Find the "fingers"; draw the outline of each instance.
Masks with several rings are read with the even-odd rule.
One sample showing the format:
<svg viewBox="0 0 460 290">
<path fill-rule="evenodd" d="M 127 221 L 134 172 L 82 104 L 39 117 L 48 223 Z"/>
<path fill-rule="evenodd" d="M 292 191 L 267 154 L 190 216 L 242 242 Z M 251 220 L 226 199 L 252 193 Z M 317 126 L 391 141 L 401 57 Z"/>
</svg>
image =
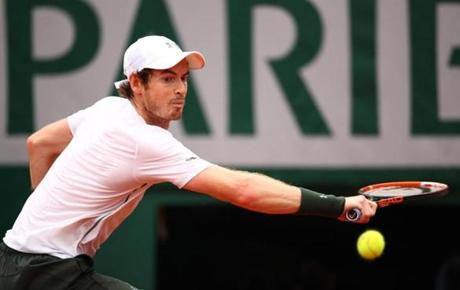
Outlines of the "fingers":
<svg viewBox="0 0 460 290">
<path fill-rule="evenodd" d="M 373 201 L 369 201 L 370 203 L 370 205 L 374 213 L 374 216 L 377 210 L 378 206 L 378 205 L 377 203 Z"/>
<path fill-rule="evenodd" d="M 356 222 L 363 224 L 364 224 L 369 222 L 371 218 L 375 216 L 378 206 L 376 202 L 365 199 L 365 201 L 363 202 L 361 210 L 362 212 L 361 218 Z"/>
<path fill-rule="evenodd" d="M 344 213 L 339 219 L 343 221 L 349 221 L 362 224 L 368 223 L 375 214 L 378 207 L 377 203 L 369 200 L 361 195 L 357 195 L 359 196 L 354 196 L 346 198 Z M 357 210 L 360 214 L 356 220 L 350 220 L 347 216 L 347 212 Z"/>
</svg>

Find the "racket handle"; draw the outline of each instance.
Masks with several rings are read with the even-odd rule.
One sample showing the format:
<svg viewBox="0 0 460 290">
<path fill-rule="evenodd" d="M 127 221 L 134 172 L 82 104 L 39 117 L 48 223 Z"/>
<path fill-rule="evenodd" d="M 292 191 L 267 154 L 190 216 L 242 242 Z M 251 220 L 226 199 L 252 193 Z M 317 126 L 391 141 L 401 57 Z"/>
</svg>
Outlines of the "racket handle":
<svg viewBox="0 0 460 290">
<path fill-rule="evenodd" d="M 348 221 L 354 222 L 360 219 L 360 218 L 362 214 L 361 210 L 357 208 L 353 208 L 346 212 L 346 217 Z"/>
</svg>

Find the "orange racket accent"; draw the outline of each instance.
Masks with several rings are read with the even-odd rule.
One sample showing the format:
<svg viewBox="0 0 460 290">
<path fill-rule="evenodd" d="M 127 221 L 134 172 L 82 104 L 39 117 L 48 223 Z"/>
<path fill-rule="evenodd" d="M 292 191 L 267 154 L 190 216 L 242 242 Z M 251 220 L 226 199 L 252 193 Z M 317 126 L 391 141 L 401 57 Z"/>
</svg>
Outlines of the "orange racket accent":
<svg viewBox="0 0 460 290">
<path fill-rule="evenodd" d="M 401 203 L 404 201 L 404 197 L 402 196 L 399 196 L 395 197 L 387 198 L 376 201 L 379 208 L 384 207 L 395 204 L 400 203 Z"/>
</svg>

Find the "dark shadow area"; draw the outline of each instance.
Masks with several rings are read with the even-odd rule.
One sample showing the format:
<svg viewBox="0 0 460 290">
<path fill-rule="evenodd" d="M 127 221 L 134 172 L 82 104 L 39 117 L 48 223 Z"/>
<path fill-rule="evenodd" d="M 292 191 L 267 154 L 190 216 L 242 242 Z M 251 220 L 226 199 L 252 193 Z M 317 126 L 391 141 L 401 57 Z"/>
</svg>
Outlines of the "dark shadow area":
<svg viewBox="0 0 460 290">
<path fill-rule="evenodd" d="M 396 206 L 384 209 L 367 225 L 356 225 L 315 217 L 285 216 L 272 216 L 254 213 L 229 206 L 191 207 L 168 207 L 163 209 L 163 220 L 165 227 L 159 247 L 157 290 L 186 289 L 215 289 L 226 290 L 267 289 L 294 290 L 311 289 L 322 290 L 337 289 L 344 290 L 355 289 L 391 290 L 406 289 L 442 289 L 437 282 L 442 277 L 444 285 L 448 284 L 445 279 L 455 277 L 455 261 L 450 260 L 460 253 L 460 239 L 455 231 L 458 207 L 412 206 Z M 357 238 L 366 228 L 376 228 L 384 234 L 387 244 L 383 257 L 373 262 L 364 261 L 359 257 L 355 247 Z"/>
</svg>

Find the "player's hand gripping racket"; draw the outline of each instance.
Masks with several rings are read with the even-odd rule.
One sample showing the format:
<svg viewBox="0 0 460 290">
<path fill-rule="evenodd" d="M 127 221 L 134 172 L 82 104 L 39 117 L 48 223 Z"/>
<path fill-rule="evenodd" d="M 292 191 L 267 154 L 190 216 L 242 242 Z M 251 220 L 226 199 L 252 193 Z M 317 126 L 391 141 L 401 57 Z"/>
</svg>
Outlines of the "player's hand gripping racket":
<svg viewBox="0 0 460 290">
<path fill-rule="evenodd" d="M 375 184 L 364 187 L 359 190 L 359 194 L 366 196 L 369 199 L 376 202 L 379 208 L 401 203 L 407 200 L 425 198 L 429 198 L 443 195 L 448 193 L 448 186 L 445 184 L 436 182 L 414 181 L 404 181 L 402 182 L 390 182 Z M 346 213 L 346 218 L 350 221 L 357 221 L 361 216 L 361 211 L 357 208 L 353 208 Z"/>
</svg>

